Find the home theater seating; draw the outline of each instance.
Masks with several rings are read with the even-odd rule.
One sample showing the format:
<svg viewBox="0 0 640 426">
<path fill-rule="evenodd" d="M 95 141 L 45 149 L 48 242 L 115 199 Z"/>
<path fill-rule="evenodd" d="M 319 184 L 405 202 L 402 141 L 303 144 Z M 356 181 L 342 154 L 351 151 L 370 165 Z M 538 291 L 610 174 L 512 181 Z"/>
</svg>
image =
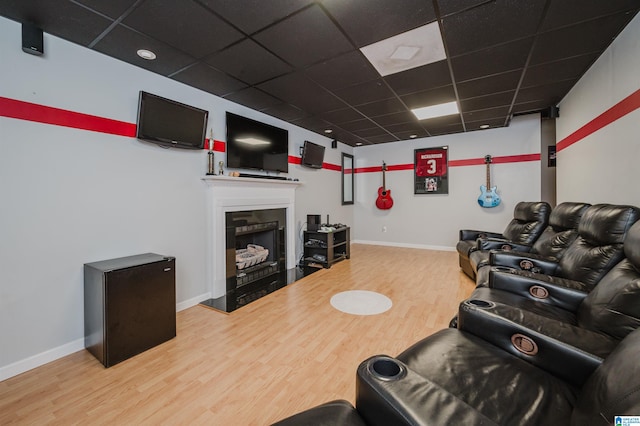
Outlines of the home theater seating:
<svg viewBox="0 0 640 426">
<path fill-rule="evenodd" d="M 602 425 L 613 424 L 616 416 L 640 416 L 640 212 L 637 207 L 609 204 L 561 203 L 553 209 L 545 202 L 521 202 L 515 207 L 514 218 L 502 234 L 483 231 L 461 230 L 457 247 L 461 268 L 465 274 L 477 279 L 476 288 L 468 299 L 461 302 L 452 326 L 423 339 L 396 356 L 376 355 L 362 362 L 357 369 L 355 406 L 345 400 L 330 401 L 279 421 L 276 425 L 435 425 L 454 424 L 477 425 Z"/>
</svg>

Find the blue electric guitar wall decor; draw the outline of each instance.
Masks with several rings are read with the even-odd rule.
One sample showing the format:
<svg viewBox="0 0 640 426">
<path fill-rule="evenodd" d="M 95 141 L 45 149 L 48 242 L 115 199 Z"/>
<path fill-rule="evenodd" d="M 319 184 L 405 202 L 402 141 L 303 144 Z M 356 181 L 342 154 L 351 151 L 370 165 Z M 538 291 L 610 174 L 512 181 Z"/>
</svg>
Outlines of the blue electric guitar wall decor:
<svg viewBox="0 0 640 426">
<path fill-rule="evenodd" d="M 490 208 L 498 206 L 501 201 L 500 197 L 496 192 L 497 187 L 495 186 L 491 187 L 490 178 L 490 163 L 492 162 L 492 158 L 489 154 L 485 156 L 486 172 L 486 185 L 480 186 L 481 194 L 478 198 L 478 203 L 481 207 L 486 208 Z"/>
</svg>

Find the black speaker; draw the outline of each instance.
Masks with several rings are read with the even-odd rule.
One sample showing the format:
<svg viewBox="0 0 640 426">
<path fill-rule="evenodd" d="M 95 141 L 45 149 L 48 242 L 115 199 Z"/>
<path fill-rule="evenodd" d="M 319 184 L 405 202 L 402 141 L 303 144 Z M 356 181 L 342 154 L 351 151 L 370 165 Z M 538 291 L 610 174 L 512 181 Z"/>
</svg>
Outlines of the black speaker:
<svg viewBox="0 0 640 426">
<path fill-rule="evenodd" d="M 559 118 L 559 107 L 555 106 L 551 106 L 546 109 L 542 111 L 542 118 L 545 119 L 554 119 Z"/>
<path fill-rule="evenodd" d="M 316 231 L 320 228 L 321 224 L 320 221 L 321 223 L 320 215 L 307 215 L 307 230 L 310 231 Z"/>
<path fill-rule="evenodd" d="M 335 139 L 333 139 L 331 145 L 331 146 L 333 149 L 337 148 L 337 140 Z"/>
<path fill-rule="evenodd" d="M 28 23 L 22 23 L 22 50 L 27 53 L 35 55 L 41 55 L 44 53 L 43 38 L 43 31 L 39 28 L 32 24 Z"/>
</svg>

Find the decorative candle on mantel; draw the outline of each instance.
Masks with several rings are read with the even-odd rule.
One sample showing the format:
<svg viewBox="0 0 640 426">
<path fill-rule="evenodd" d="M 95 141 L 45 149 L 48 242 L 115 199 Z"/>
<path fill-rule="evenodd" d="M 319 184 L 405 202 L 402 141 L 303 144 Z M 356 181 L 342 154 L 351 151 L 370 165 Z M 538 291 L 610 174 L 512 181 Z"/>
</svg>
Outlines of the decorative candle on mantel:
<svg viewBox="0 0 640 426">
<path fill-rule="evenodd" d="M 208 140 L 208 170 L 207 175 L 215 175 L 215 165 L 213 147 L 214 144 L 213 133 L 212 129 L 210 129 L 210 137 Z"/>
</svg>

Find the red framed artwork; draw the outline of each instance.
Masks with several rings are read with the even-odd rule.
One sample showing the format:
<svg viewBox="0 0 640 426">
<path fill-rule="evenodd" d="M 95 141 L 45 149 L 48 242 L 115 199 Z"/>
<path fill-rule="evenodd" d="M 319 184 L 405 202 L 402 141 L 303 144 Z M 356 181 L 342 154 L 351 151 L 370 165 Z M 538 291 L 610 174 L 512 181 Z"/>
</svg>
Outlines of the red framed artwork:
<svg viewBox="0 0 640 426">
<path fill-rule="evenodd" d="M 416 149 L 414 152 L 414 194 L 448 194 L 448 146 L 432 147 L 434 148 Z"/>
</svg>

